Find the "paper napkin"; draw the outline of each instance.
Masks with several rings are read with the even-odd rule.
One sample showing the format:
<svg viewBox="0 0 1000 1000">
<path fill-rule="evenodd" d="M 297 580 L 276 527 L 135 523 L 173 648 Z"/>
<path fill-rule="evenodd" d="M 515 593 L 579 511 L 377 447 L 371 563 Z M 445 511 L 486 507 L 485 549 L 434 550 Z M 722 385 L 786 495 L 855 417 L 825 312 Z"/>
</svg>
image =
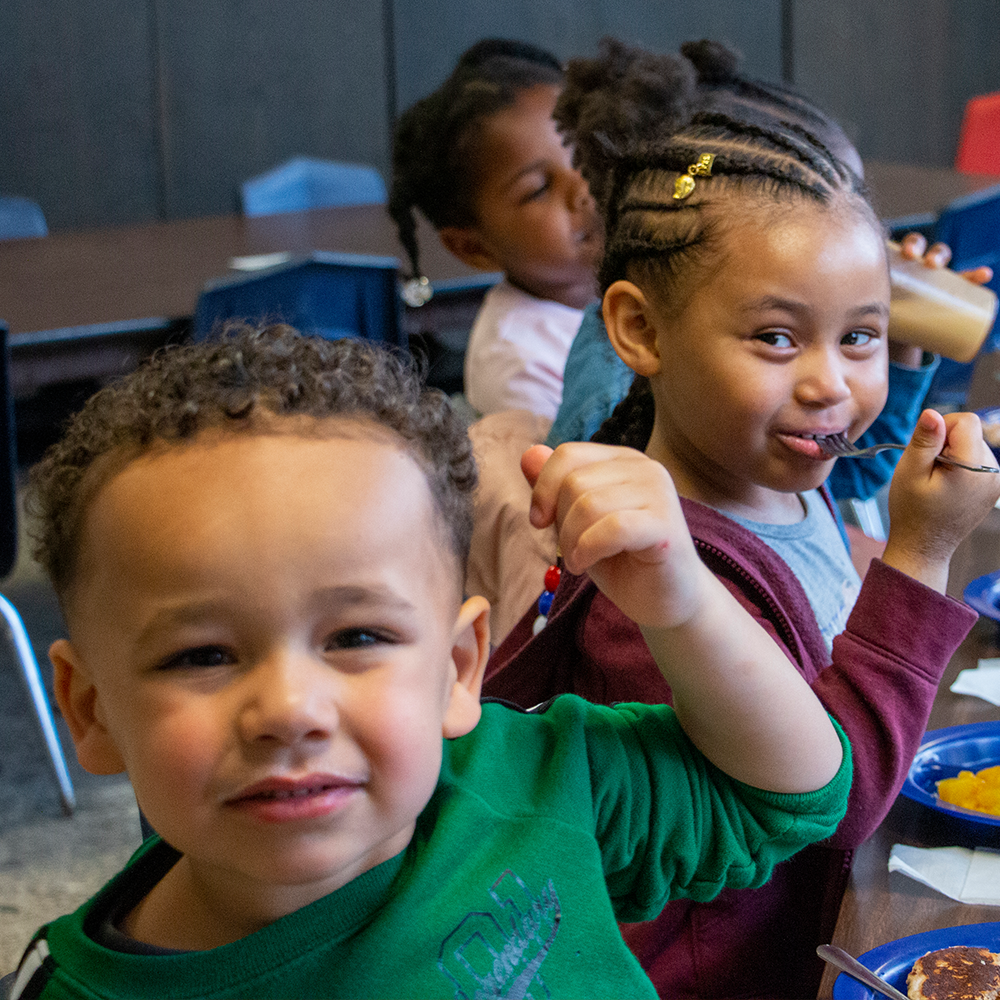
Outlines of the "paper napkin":
<svg viewBox="0 0 1000 1000">
<path fill-rule="evenodd" d="M 956 693 L 973 695 L 1000 707 L 1000 658 L 980 659 L 977 668 L 961 670 L 949 690 Z"/>
<path fill-rule="evenodd" d="M 253 271 L 259 270 L 274 266 L 291 260 L 292 256 L 290 252 L 277 252 L 273 253 L 232 257 L 229 261 L 229 267 L 234 270 Z"/>
<path fill-rule="evenodd" d="M 1000 851 L 980 848 L 971 849 L 958 847 L 920 848 L 895 843 L 891 850 L 888 866 L 890 872 L 897 871 L 959 902 L 970 904 L 1000 906 Z"/>
</svg>

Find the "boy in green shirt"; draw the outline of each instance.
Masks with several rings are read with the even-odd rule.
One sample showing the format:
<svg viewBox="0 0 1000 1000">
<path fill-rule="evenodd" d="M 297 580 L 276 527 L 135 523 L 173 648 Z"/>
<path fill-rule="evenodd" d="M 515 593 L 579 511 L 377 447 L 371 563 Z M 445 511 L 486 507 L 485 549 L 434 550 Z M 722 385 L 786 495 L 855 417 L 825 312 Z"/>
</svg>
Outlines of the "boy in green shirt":
<svg viewBox="0 0 1000 1000">
<path fill-rule="evenodd" d="M 442 394 L 424 390 L 408 365 L 364 342 L 315 340 L 277 327 L 232 331 L 220 341 L 171 350 L 91 400 L 32 476 L 32 502 L 39 525 L 36 552 L 60 596 L 70 636 L 52 644 L 56 695 L 84 767 L 96 773 L 128 772 L 142 811 L 156 831 L 118 876 L 80 910 L 41 929 L 19 965 L 12 997 L 228 996 L 656 996 L 617 932 L 616 921 L 650 917 L 675 895 L 710 898 L 724 887 L 761 884 L 778 861 L 834 830 L 845 809 L 851 766 L 843 736 L 786 658 L 699 561 L 667 473 L 639 452 L 584 443 L 526 453 L 525 472 L 535 482 L 533 521 L 557 524 L 566 565 L 593 578 L 637 622 L 674 691 L 676 707 L 595 707 L 569 695 L 529 714 L 478 698 L 489 647 L 487 602 L 461 593 L 476 476 L 467 435 Z"/>
</svg>

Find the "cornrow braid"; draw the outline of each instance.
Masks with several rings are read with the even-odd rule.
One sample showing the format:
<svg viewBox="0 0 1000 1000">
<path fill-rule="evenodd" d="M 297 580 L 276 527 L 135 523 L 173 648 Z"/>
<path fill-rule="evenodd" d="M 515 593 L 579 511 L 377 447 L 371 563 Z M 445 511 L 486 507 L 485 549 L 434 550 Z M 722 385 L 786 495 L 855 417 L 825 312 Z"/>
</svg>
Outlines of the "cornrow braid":
<svg viewBox="0 0 1000 1000">
<path fill-rule="evenodd" d="M 824 144 L 799 125 L 761 116 L 756 120 L 740 119 L 716 112 L 697 112 L 684 121 L 676 121 L 675 108 L 668 111 L 659 129 L 651 114 L 637 115 L 627 106 L 615 108 L 605 90 L 591 106 L 589 119 L 604 137 L 598 156 L 601 168 L 609 173 L 603 189 L 606 243 L 598 280 L 602 291 L 619 278 L 629 277 L 629 267 L 639 260 L 658 267 L 663 278 L 675 277 L 686 262 L 707 249 L 723 220 L 714 207 L 737 196 L 782 202 L 803 197 L 824 204 L 839 198 L 850 200 L 878 226 L 859 176 L 835 157 Z M 674 199 L 674 182 L 704 153 L 714 156 L 711 178 L 699 177 L 694 197 Z M 594 168 L 586 163 L 593 144 L 579 143 L 577 148 L 585 175 Z M 596 117 L 598 107 L 614 119 L 605 129 Z M 616 136 L 613 150 L 607 137 Z M 623 122 L 634 126 L 630 134 Z"/>
<path fill-rule="evenodd" d="M 882 228 L 871 207 L 859 172 L 834 152 L 847 141 L 836 125 L 795 95 L 764 95 L 765 87 L 736 77 L 733 53 L 713 42 L 684 47 L 680 56 L 660 58 L 658 64 L 669 87 L 686 79 L 677 61 L 689 63 L 700 98 L 667 101 L 648 80 L 653 64 L 648 54 L 605 41 L 600 59 L 587 61 L 579 70 L 570 62 L 567 86 L 556 110 L 557 122 L 575 146 L 577 165 L 599 198 L 605 222 L 605 248 L 598 279 L 602 292 L 618 279 L 629 279 L 655 292 L 659 301 L 670 309 L 682 308 L 693 268 L 713 266 L 725 248 L 722 233 L 739 205 L 793 204 L 801 199 L 824 205 L 843 204 L 858 212 L 881 234 Z M 593 439 L 644 448 L 652 431 L 653 403 L 649 384 L 637 378 L 628 395 Z M 696 175 L 693 190 L 679 193 L 674 185 L 706 153 L 713 157 L 709 175 Z M 747 94 L 760 98 L 759 105 L 750 103 Z M 758 216 L 766 225 L 767 209 Z"/>
<path fill-rule="evenodd" d="M 387 210 L 397 226 L 399 239 L 410 261 L 412 279 L 421 275 L 415 209 L 419 209 L 436 229 L 474 224 L 475 176 L 478 166 L 474 145 L 484 122 L 499 111 L 514 104 L 519 93 L 538 84 L 563 85 L 563 69 L 557 58 L 550 52 L 525 42 L 505 39 L 483 39 L 464 52 L 450 76 L 437 90 L 414 104 L 397 119 L 393 139 L 393 174 Z"/>
<path fill-rule="evenodd" d="M 705 108 L 733 112 L 738 109 L 741 114 L 765 112 L 790 124 L 797 125 L 813 135 L 827 137 L 824 141 L 839 157 L 844 158 L 846 153 L 854 154 L 853 146 L 837 122 L 807 97 L 786 85 L 749 78 L 738 73 L 740 56 L 737 51 L 717 41 L 701 40 L 681 44 L 680 51 L 695 67 L 698 78 L 698 87 Z"/>
<path fill-rule="evenodd" d="M 617 405 L 612 413 L 592 436 L 591 440 L 598 443 L 629 447 L 639 450 L 645 450 L 652 434 L 655 416 L 655 405 L 649 380 L 644 376 L 636 375 L 628 393 Z"/>
</svg>

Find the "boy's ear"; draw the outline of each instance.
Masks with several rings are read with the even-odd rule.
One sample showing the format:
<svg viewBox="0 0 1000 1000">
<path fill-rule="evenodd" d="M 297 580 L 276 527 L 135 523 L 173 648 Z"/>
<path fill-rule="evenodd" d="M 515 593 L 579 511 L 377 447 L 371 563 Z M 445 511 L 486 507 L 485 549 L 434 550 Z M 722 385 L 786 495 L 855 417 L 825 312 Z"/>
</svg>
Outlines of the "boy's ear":
<svg viewBox="0 0 1000 1000">
<path fill-rule="evenodd" d="M 501 271 L 506 270 L 488 248 L 477 229 L 473 227 L 445 227 L 439 230 L 439 237 L 446 248 L 461 261 L 471 267 L 485 271 Z"/>
<path fill-rule="evenodd" d="M 452 739 L 468 734 L 477 724 L 481 714 L 480 695 L 486 664 L 489 657 L 489 603 L 481 595 L 465 600 L 457 618 L 453 635 L 452 660 L 456 670 L 456 675 L 445 710 L 443 732 L 445 738 Z"/>
<path fill-rule="evenodd" d="M 630 281 L 618 280 L 609 287 L 603 298 L 603 316 L 609 338 L 616 352 L 625 364 L 638 374 L 645 376 L 655 375 L 660 369 L 661 361 L 657 337 L 658 330 L 651 305 L 642 290 Z"/>
<path fill-rule="evenodd" d="M 105 725 L 104 713 L 97 689 L 90 674 L 69 640 L 61 639 L 54 642 L 49 649 L 49 656 L 54 668 L 54 692 L 58 706 L 69 728 L 81 766 L 91 774 L 114 774 L 124 772 L 126 767 Z"/>
</svg>

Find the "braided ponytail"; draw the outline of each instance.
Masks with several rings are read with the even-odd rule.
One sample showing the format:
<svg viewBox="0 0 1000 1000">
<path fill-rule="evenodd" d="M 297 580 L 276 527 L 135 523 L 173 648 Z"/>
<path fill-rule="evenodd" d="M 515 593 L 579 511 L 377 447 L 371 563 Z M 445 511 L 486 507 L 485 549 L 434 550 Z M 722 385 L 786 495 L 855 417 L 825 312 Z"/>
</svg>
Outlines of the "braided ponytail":
<svg viewBox="0 0 1000 1000">
<path fill-rule="evenodd" d="M 655 415 L 655 405 L 649 381 L 645 376 L 636 375 L 628 393 L 617 405 L 612 413 L 591 437 L 592 442 L 636 448 L 644 451 L 652 434 Z"/>
</svg>

